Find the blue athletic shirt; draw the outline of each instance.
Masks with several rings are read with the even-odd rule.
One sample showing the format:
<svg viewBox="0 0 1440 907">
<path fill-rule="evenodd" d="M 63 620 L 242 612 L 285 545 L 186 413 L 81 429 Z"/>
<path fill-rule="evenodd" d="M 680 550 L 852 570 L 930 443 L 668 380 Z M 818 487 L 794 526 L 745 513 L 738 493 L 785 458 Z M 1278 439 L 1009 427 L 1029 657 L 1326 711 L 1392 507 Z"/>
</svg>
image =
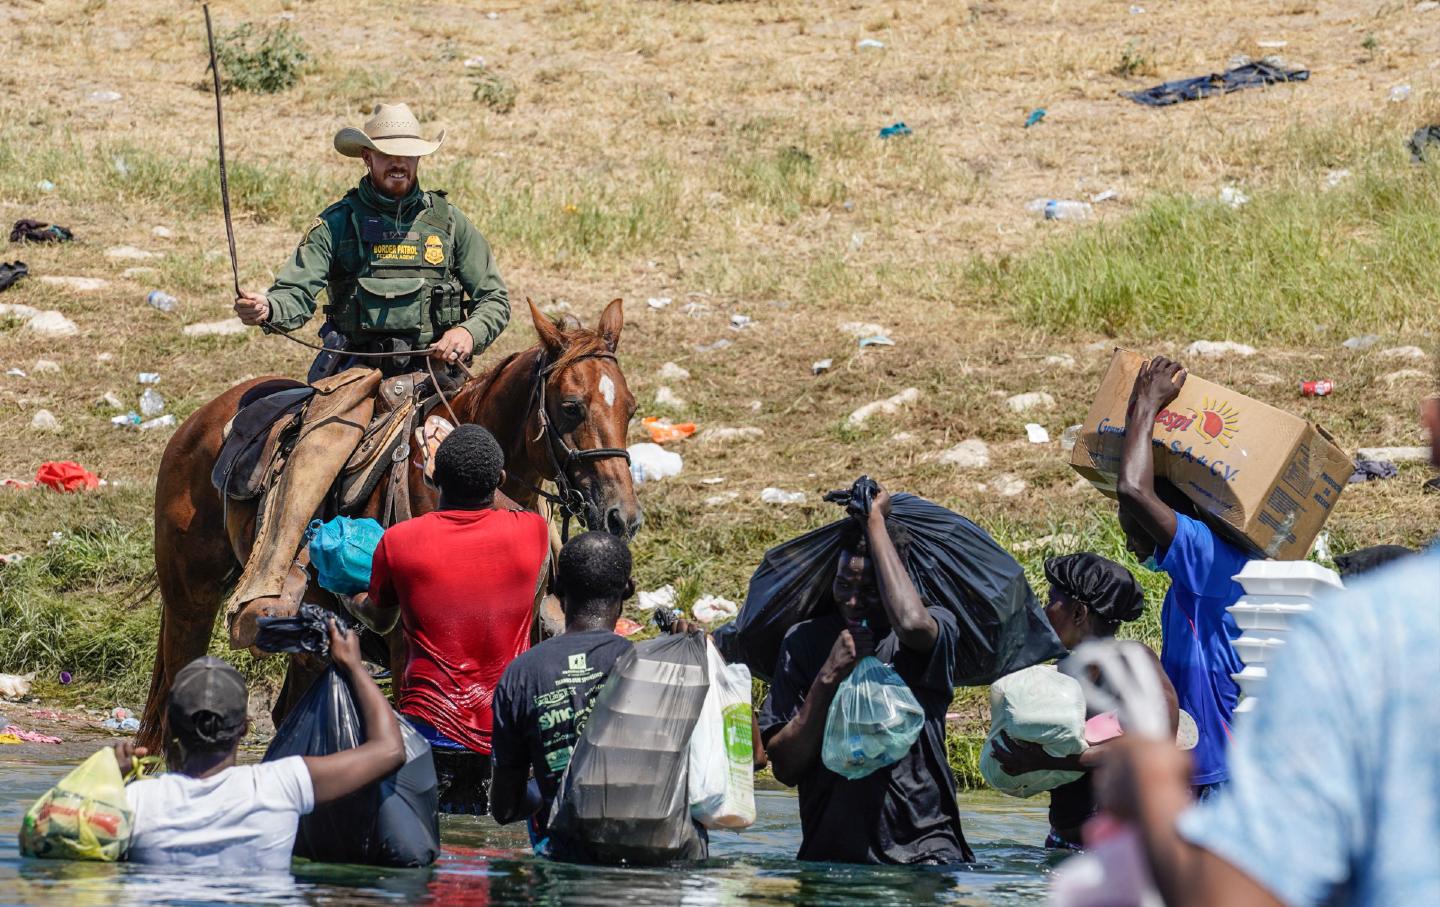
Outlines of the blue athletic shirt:
<svg viewBox="0 0 1440 907">
<path fill-rule="evenodd" d="M 1205 524 L 1177 512 L 1175 537 L 1158 565 L 1173 580 L 1162 607 L 1162 664 L 1177 694 L 1179 707 L 1189 713 L 1196 723 L 1200 737 L 1194 751 L 1194 785 L 1216 784 L 1228 778 L 1225 752 L 1230 738 L 1232 716 L 1238 701 L 1239 687 L 1231 676 L 1245 667 L 1230 642 L 1242 634 L 1233 617 L 1225 609 L 1243 596 L 1243 588 L 1232 579 L 1252 558 L 1246 552 L 1221 538 Z"/>
</svg>

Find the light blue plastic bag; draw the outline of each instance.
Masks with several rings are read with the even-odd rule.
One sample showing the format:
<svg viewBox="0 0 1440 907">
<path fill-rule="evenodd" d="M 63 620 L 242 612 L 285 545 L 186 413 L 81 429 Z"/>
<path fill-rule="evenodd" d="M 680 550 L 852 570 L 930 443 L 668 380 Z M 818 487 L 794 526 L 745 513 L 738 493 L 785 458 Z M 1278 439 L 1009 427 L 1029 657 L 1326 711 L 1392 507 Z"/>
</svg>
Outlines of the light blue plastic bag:
<svg viewBox="0 0 1440 907">
<path fill-rule="evenodd" d="M 858 779 L 897 762 L 908 752 L 920 735 L 924 722 L 923 710 L 912 692 L 895 670 L 872 656 L 863 657 L 837 691 L 828 711 L 822 746 L 822 761 L 827 768 L 848 779 Z"/>
<path fill-rule="evenodd" d="M 368 589 L 371 576 L 373 556 L 384 530 L 378 522 L 370 518 L 352 519 L 341 515 L 327 522 L 312 521 L 307 532 L 311 564 L 315 569 L 320 587 L 337 594 L 354 595 Z"/>
</svg>

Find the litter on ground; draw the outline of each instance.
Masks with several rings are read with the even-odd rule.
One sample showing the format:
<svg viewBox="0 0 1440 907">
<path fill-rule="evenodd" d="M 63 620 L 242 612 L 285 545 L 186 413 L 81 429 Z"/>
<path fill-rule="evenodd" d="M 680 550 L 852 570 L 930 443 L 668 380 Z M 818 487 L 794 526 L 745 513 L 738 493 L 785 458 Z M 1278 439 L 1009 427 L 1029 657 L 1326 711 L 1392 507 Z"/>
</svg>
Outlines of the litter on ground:
<svg viewBox="0 0 1440 907">
<path fill-rule="evenodd" d="M 1054 407 L 1055 403 L 1053 396 L 1046 392 L 1036 391 L 1017 394 L 1007 398 L 1006 403 L 1010 410 L 1017 413 L 1021 413 L 1034 409 L 1049 409 Z"/>
<path fill-rule="evenodd" d="M 1379 335 L 1368 334 L 1351 337 L 1344 341 L 1342 345 L 1345 349 L 1358 350 L 1365 349 L 1377 343 L 1380 339 Z"/>
<path fill-rule="evenodd" d="M 1422 348 L 1415 346 L 1401 346 L 1389 348 L 1380 351 L 1379 355 L 1383 357 L 1390 358 L 1408 359 L 1420 361 L 1425 361 L 1428 357 L 1426 353 Z"/>
<path fill-rule="evenodd" d="M 224 336 L 242 334 L 249 330 L 237 317 L 218 321 L 193 324 L 184 327 L 181 332 L 187 336 Z"/>
<path fill-rule="evenodd" d="M 874 346 L 896 346 L 895 341 L 888 336 L 882 334 L 878 334 L 861 338 L 858 343 L 861 349 Z"/>
<path fill-rule="evenodd" d="M 38 431 L 56 432 L 60 430 L 60 423 L 53 413 L 46 409 L 42 409 L 35 412 L 31 421 L 31 428 Z"/>
<path fill-rule="evenodd" d="M 638 594 L 637 607 L 642 610 L 652 611 L 658 608 L 671 609 L 675 607 L 677 595 L 673 585 L 667 584 L 657 589 L 646 591 L 642 591 Z"/>
<path fill-rule="evenodd" d="M 28 695 L 35 675 L 31 673 L 26 675 L 0 674 L 0 698 L 17 699 Z"/>
<path fill-rule="evenodd" d="M 689 371 L 673 362 L 665 362 L 656 375 L 661 379 L 678 382 L 688 380 L 691 376 Z"/>
<path fill-rule="evenodd" d="M 817 376 L 830 370 L 833 364 L 833 360 L 828 358 L 816 361 L 811 365 L 812 374 Z"/>
<path fill-rule="evenodd" d="M 696 620 L 708 624 L 733 617 L 738 611 L 738 605 L 734 602 L 718 596 L 706 595 L 697 600 L 692 607 L 692 612 Z"/>
<path fill-rule="evenodd" d="M 751 426 L 737 427 L 726 427 L 722 426 L 704 430 L 699 436 L 699 443 L 706 445 L 721 445 L 736 442 L 752 441 L 764 436 L 763 429 Z"/>
<path fill-rule="evenodd" d="M 966 469 L 987 467 L 990 461 L 988 447 L 983 440 L 972 438 L 960 442 L 939 455 L 938 460 L 941 464 L 950 465 Z"/>
<path fill-rule="evenodd" d="M 1049 443 L 1050 439 L 1048 431 L 1042 426 L 1037 423 L 1027 423 L 1025 427 L 1028 441 L 1034 444 L 1042 444 Z"/>
<path fill-rule="evenodd" d="M 1288 70 L 1263 62 L 1249 62 L 1221 72 L 1163 83 L 1143 90 L 1121 92 L 1121 96 L 1146 106 L 1159 107 L 1281 82 L 1306 81 L 1310 73 L 1305 70 Z"/>
<path fill-rule="evenodd" d="M 698 427 L 692 422 L 673 424 L 670 420 L 657 417 L 644 417 L 642 421 L 642 425 L 650 436 L 652 441 L 657 444 L 663 444 L 683 440 L 693 435 Z"/>
<path fill-rule="evenodd" d="M 764 503 L 782 505 L 793 505 L 806 503 L 806 494 L 800 491 L 790 492 L 774 487 L 765 487 L 760 494 L 760 500 Z"/>
<path fill-rule="evenodd" d="M 658 481 L 681 474 L 683 462 L 679 454 L 665 450 L 655 443 L 639 443 L 628 448 L 631 458 L 630 467 L 634 483 L 639 485 L 649 481 Z"/>
<path fill-rule="evenodd" d="M 651 297 L 646 300 L 649 308 L 656 310 L 662 309 L 670 305 L 673 300 L 669 297 Z"/>
<path fill-rule="evenodd" d="M 1230 341 L 1218 341 L 1198 340 L 1193 342 L 1185 350 L 1185 355 L 1189 357 L 1199 357 L 1214 358 L 1233 354 L 1239 356 L 1246 357 L 1254 355 L 1256 351 L 1253 347 L 1243 344 Z"/>
<path fill-rule="evenodd" d="M 91 490 L 99 487 L 99 478 L 79 464 L 72 461 L 50 461 L 41 464 L 36 473 L 35 482 L 60 492 Z"/>
<path fill-rule="evenodd" d="M 891 415 L 899 411 L 899 409 L 920 399 L 921 393 L 918 388 L 910 387 L 889 398 L 863 405 L 852 412 L 847 419 L 847 423 L 852 426 L 858 426 L 863 424 L 876 413 Z"/>
<path fill-rule="evenodd" d="M 37 278 L 40 282 L 52 285 L 64 287 L 79 292 L 94 292 L 104 289 L 109 285 L 105 279 L 81 276 L 42 275 Z"/>
</svg>

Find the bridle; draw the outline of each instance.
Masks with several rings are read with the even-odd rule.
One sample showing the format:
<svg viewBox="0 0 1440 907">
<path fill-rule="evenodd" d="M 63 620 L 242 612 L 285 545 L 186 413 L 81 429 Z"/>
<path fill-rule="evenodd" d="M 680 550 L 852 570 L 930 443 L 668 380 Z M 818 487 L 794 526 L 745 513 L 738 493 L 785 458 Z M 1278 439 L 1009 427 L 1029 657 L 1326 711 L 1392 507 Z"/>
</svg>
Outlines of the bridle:
<svg viewBox="0 0 1440 907">
<path fill-rule="evenodd" d="M 531 485 L 531 490 L 559 509 L 562 515 L 561 543 L 568 541 L 570 520 L 577 517 L 587 529 L 595 529 L 589 518 L 589 508 L 582 492 L 571 482 L 569 471 L 573 466 L 584 462 L 621 457 L 629 464 L 631 458 L 627 449 L 606 447 L 579 449 L 572 445 L 554 424 L 549 415 L 546 403 L 546 390 L 547 380 L 561 362 L 546 363 L 543 355 L 538 359 L 530 397 L 541 424 L 541 434 L 545 436 L 545 448 L 554 472 L 555 493 L 548 492 L 537 485 Z M 594 352 L 573 359 L 566 363 L 567 367 L 589 359 L 603 359 L 618 363 L 617 356 L 608 352 Z"/>
</svg>

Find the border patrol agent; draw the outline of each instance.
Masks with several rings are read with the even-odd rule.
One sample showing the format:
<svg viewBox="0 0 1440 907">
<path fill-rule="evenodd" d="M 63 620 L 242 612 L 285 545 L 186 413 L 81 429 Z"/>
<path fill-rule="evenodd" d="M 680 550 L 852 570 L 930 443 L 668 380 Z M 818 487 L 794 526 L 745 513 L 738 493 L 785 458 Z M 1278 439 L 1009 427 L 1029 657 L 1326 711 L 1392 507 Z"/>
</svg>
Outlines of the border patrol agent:
<svg viewBox="0 0 1440 907">
<path fill-rule="evenodd" d="M 451 364 L 485 350 L 506 327 L 510 314 L 508 292 L 499 275 L 488 243 L 471 222 L 437 190 L 421 190 L 416 177 L 419 158 L 435 152 L 446 138 L 443 130 L 433 142 L 420 137 L 420 124 L 406 104 L 379 104 L 361 129 L 346 127 L 335 135 L 334 146 L 343 156 L 363 158 L 368 171 L 357 186 L 319 215 L 303 236 L 294 254 L 266 294 L 243 292 L 234 306 L 241 321 L 289 332 L 303 326 L 315 313 L 319 291 L 327 290 L 326 322 L 319 331 L 329 352 L 318 356 L 309 376 L 311 383 L 355 365 L 376 365 L 386 374 L 404 373 L 421 367 L 407 358 L 356 359 L 343 353 L 418 350 L 434 345 L 431 355 Z"/>
<path fill-rule="evenodd" d="M 355 357 L 346 353 L 423 351 L 444 363 L 436 379 L 451 388 L 461 380 L 457 364 L 486 349 L 506 327 L 510 316 L 509 299 L 489 246 L 471 222 L 438 191 L 421 191 L 416 176 L 419 158 L 439 149 L 445 133 L 430 142 L 420 136 L 420 124 L 406 104 L 379 104 L 361 129 L 345 127 L 336 134 L 333 146 L 344 156 L 362 158 L 368 171 L 357 187 L 320 214 L 303 236 L 293 256 L 266 293 L 242 292 L 233 306 L 242 322 L 288 332 L 301 327 L 314 315 L 321 290 L 329 294 L 321 333 L 325 349 L 310 368 L 309 381 L 319 392 L 305 408 L 302 426 L 277 484 L 264 498 L 250 555 L 225 610 L 233 647 L 250 646 L 259 617 L 293 615 L 309 578 L 296 559 L 306 525 L 322 503 L 373 414 L 381 378 L 424 370 L 415 356 Z"/>
</svg>

